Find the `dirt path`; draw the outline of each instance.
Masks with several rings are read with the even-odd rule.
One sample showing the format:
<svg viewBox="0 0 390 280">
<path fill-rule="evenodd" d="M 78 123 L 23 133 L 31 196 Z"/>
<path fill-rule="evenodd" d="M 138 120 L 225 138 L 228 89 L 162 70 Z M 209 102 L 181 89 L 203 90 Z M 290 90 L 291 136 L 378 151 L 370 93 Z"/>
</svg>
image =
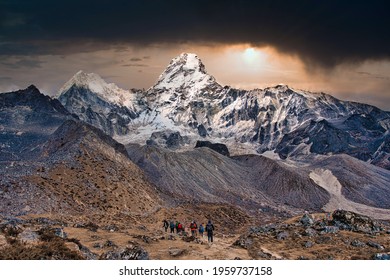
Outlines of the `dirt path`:
<svg viewBox="0 0 390 280">
<path fill-rule="evenodd" d="M 216 233 L 213 244 L 208 244 L 206 236 L 198 238 L 198 240 L 189 242 L 184 241 L 182 236 L 175 234 L 170 234 L 158 229 L 155 231 L 151 230 L 141 231 L 137 229 L 128 229 L 121 231 L 111 232 L 99 229 L 95 232 L 82 228 L 68 227 L 64 229 L 67 233 L 69 238 L 76 238 L 85 246 L 89 248 L 95 254 L 100 255 L 104 252 L 118 248 L 124 248 L 130 244 L 136 243 L 149 253 L 149 258 L 153 260 L 205 260 L 209 259 L 220 260 L 232 260 L 236 258 L 243 259 L 250 259 L 247 250 L 240 247 L 232 246 L 233 243 L 239 238 L 239 234 L 233 234 L 228 236 Z M 104 244 L 115 244 L 114 247 L 108 247 Z M 100 244 L 98 247 L 96 244 Z M 149 228 L 152 229 L 151 225 Z"/>
<path fill-rule="evenodd" d="M 250 259 L 247 250 L 237 247 L 231 245 L 239 238 L 239 234 L 227 236 L 216 234 L 213 244 L 209 244 L 206 236 L 199 238 L 199 243 L 195 241 L 187 242 L 182 240 L 181 236 L 174 234 L 175 240 L 168 240 L 168 235 L 166 235 L 166 239 L 161 240 L 157 243 L 145 246 L 145 249 L 149 251 L 151 259 L 163 259 L 200 260 L 214 259 L 227 260 L 232 260 L 236 258 L 245 259 Z M 172 256 L 169 251 L 182 250 L 183 252 L 177 256 Z"/>
<path fill-rule="evenodd" d="M 338 209 L 342 209 L 355 212 L 359 214 L 365 215 L 377 219 L 388 219 L 390 216 L 390 209 L 377 208 L 354 202 L 349 200 L 343 196 L 341 192 L 342 186 L 336 177 L 332 173 L 330 170 L 324 169 L 315 169 L 310 173 L 310 177 L 315 183 L 323 188 L 328 191 L 331 197 L 329 201 L 323 208 L 326 211 L 330 212 Z"/>
</svg>

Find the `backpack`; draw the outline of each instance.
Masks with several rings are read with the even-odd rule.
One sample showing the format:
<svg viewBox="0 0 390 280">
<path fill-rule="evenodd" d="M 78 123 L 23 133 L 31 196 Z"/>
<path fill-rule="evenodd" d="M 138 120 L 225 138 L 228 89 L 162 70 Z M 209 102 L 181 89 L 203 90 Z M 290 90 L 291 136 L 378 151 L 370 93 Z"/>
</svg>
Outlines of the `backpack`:
<svg viewBox="0 0 390 280">
<path fill-rule="evenodd" d="M 207 224 L 206 227 L 206 231 L 212 231 L 213 229 L 213 225 L 211 224 Z"/>
<path fill-rule="evenodd" d="M 203 233 L 204 232 L 204 228 L 203 225 L 200 225 L 199 230 L 200 233 Z"/>
<path fill-rule="evenodd" d="M 175 228 L 175 224 L 172 220 L 170 223 L 170 228 Z"/>
<path fill-rule="evenodd" d="M 178 225 L 178 229 L 182 229 L 182 224 L 180 222 Z"/>
</svg>

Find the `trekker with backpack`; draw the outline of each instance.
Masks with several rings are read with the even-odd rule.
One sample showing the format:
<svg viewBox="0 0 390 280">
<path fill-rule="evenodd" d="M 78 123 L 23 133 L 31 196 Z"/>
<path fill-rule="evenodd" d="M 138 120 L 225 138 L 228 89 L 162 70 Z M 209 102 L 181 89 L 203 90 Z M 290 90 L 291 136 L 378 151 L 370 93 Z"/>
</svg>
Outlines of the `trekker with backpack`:
<svg viewBox="0 0 390 280">
<path fill-rule="evenodd" d="M 203 239 L 203 234 L 205 230 L 203 225 L 202 223 L 199 227 L 199 234 Z"/>
<path fill-rule="evenodd" d="M 215 229 L 213 224 L 212 223 L 210 219 L 207 224 L 205 230 L 206 228 L 208 239 L 209 244 L 210 242 L 213 243 L 213 230 Z"/>
<path fill-rule="evenodd" d="M 195 237 L 197 228 L 197 225 L 195 221 L 192 221 L 191 225 L 190 223 L 191 236 Z"/>
<path fill-rule="evenodd" d="M 165 218 L 163 221 L 163 226 L 165 230 L 166 233 L 169 225 L 169 224 L 167 220 Z"/>
<path fill-rule="evenodd" d="M 174 221 L 172 219 L 170 222 L 170 232 L 171 234 L 174 233 L 175 225 Z"/>
<path fill-rule="evenodd" d="M 176 219 L 176 221 L 175 226 L 177 235 L 179 232 L 179 227 L 178 229 L 179 223 Z"/>
<path fill-rule="evenodd" d="M 182 232 L 184 229 L 182 224 L 180 223 L 178 223 L 178 233 Z"/>
</svg>

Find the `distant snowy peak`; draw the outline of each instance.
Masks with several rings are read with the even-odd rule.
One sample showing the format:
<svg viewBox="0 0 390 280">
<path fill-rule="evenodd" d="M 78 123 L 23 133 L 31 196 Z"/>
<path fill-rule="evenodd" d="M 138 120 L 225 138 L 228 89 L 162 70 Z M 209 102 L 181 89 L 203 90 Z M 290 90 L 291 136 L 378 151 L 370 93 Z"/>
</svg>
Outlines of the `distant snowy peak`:
<svg viewBox="0 0 390 280">
<path fill-rule="evenodd" d="M 113 83 L 108 83 L 104 80 L 98 75 L 93 73 L 86 73 L 80 70 L 67 82 L 64 85 L 59 91 L 58 97 L 65 93 L 74 86 L 81 88 L 87 89 L 98 96 L 102 99 L 109 102 L 117 105 L 129 107 L 132 106 L 132 92 L 120 88 Z"/>
<path fill-rule="evenodd" d="M 210 75 L 206 72 L 204 64 L 201 61 L 196 54 L 188 53 L 184 53 L 179 56 L 171 60 L 170 64 L 169 64 L 165 70 L 160 76 L 158 80 L 153 89 L 169 90 L 184 89 L 193 93 L 198 92 L 208 87 L 222 87 L 216 82 L 215 78 Z"/>
</svg>

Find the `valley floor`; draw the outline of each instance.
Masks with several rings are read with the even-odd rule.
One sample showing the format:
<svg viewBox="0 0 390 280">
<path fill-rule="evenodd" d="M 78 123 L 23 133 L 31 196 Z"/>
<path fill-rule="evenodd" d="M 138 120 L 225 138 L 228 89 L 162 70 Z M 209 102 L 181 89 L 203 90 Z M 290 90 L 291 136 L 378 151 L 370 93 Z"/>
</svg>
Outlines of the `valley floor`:
<svg viewBox="0 0 390 280">
<path fill-rule="evenodd" d="M 250 220 L 245 221 L 245 226 L 238 226 L 229 233 L 218 223 L 213 244 L 207 243 L 207 236 L 194 238 L 190 237 L 188 228 L 185 235 L 165 232 L 159 218 L 172 211 L 180 216 L 183 212 L 172 209 L 161 209 L 152 216 L 145 218 L 142 223 L 99 226 L 93 223 L 62 223 L 53 217 L 27 217 L 11 220 L 3 218 L 0 222 L 0 259 L 143 259 L 166 260 L 197 260 L 272 259 L 286 259 L 290 260 L 307 259 L 337 259 L 341 260 L 360 259 L 371 259 L 390 258 L 390 221 L 375 222 L 370 219 L 361 224 L 353 225 L 348 229 L 343 223 L 333 226 L 324 213 L 294 217 L 283 221 L 255 226 L 250 226 Z M 309 224 L 305 224 L 305 216 L 312 218 Z M 353 216 L 356 221 L 360 221 L 360 216 Z"/>
</svg>

